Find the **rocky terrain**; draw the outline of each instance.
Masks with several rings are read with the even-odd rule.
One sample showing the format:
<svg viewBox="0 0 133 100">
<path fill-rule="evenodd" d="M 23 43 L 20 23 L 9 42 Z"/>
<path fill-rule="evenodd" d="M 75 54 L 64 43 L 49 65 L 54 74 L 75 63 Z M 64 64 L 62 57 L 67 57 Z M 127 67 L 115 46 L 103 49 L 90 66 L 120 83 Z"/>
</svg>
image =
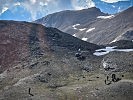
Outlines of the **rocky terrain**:
<svg viewBox="0 0 133 100">
<path fill-rule="evenodd" d="M 101 12 L 98 8 L 92 7 L 94 8 L 85 9 L 77 11 L 65 11 L 59 12 L 52 14 L 48 15 L 45 17 L 34 21 L 35 23 L 39 23 L 49 27 L 53 27 L 57 28 L 62 31 L 70 34 L 85 41 L 87 41 L 93 43 L 102 45 L 104 44 L 108 44 L 116 41 L 123 40 L 133 40 L 133 20 L 132 22 L 133 14 L 133 7 L 131 7 L 124 11 L 117 14 L 111 15 L 105 14 Z M 61 21 L 62 20 L 64 21 Z"/>
<path fill-rule="evenodd" d="M 18 63 L 20 59 L 21 60 L 24 60 L 30 57 L 37 57 L 42 55 L 46 53 L 46 52 L 50 52 L 56 50 L 58 50 L 57 51 L 61 49 L 63 50 L 67 50 L 67 49 L 71 51 L 72 50 L 77 51 L 79 48 L 83 50 L 88 50 L 90 53 L 99 48 L 101 47 L 94 44 L 93 44 L 81 41 L 80 39 L 75 38 L 70 35 L 64 33 L 56 29 L 52 28 L 46 28 L 42 26 L 37 24 L 33 24 L 25 22 L 6 21 L 0 21 L 0 28 L 1 26 L 0 33 L 0 53 L 1 57 L 0 58 L 0 71 L 6 70 L 4 69 L 11 66 L 12 66 L 13 63 Z"/>
<path fill-rule="evenodd" d="M 68 84 L 70 80 L 66 78 L 76 76 L 81 74 L 83 72 L 80 70 L 93 70 L 97 69 L 97 67 L 93 68 L 87 64 L 91 63 L 91 65 L 96 64 L 99 68 L 99 65 L 95 61 L 97 58 L 93 61 L 94 60 L 88 61 L 91 59 L 85 60 L 85 59 L 92 55 L 95 50 L 101 48 L 100 46 L 86 42 L 85 42 L 70 35 L 53 28 L 47 28 L 41 25 L 24 22 L 6 21 L 0 21 L 0 28 L 1 26 L 0 35 L 0 52 L 1 56 L 0 61 L 0 69 L 1 73 L 0 76 L 0 99 L 4 100 L 8 99 L 13 100 L 18 99 L 31 98 L 29 94 L 24 90 L 30 88 L 28 87 L 33 88 L 32 84 L 38 87 L 40 89 L 39 84 L 45 85 L 44 89 L 54 89 L 58 87 L 66 86 L 66 84 Z M 75 53 L 77 53 L 79 49 L 86 52 L 83 53 L 83 56 L 79 57 L 75 57 Z M 48 93 L 44 94 L 43 95 L 44 98 L 48 98 L 46 94 L 52 95 L 52 92 L 51 93 L 47 92 Z M 86 62 L 85 65 L 81 63 L 83 62 L 82 61 Z M 37 98 L 41 97 L 40 93 Z M 84 69 L 84 66 L 86 67 L 87 66 L 87 69 Z M 53 98 L 51 95 L 50 99 L 51 98 Z M 24 89 L 20 89 L 20 87 L 22 88 Z M 80 74 L 75 74 L 78 73 Z M 43 89 L 42 92 L 43 93 Z"/>
<path fill-rule="evenodd" d="M 93 54 L 98 50 L 105 47 L 83 41 L 68 34 L 62 32 L 57 29 L 53 28 L 48 28 L 41 25 L 26 22 L 6 21 L 0 21 L 0 100 L 115 100 L 132 100 L 133 98 L 133 51 L 126 52 L 122 51 L 112 51 L 107 54 L 99 56 Z M 116 43 L 107 46 L 118 46 Z M 127 43 L 128 47 L 132 46 Z"/>
</svg>

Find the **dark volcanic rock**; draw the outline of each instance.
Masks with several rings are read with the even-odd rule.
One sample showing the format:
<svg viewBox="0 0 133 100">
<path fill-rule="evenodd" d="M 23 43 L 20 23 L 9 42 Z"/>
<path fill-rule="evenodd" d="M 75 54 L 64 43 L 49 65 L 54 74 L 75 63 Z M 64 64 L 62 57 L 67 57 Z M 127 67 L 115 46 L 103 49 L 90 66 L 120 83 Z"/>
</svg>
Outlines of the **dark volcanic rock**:
<svg viewBox="0 0 133 100">
<path fill-rule="evenodd" d="M 97 45 L 89 43 L 82 41 L 81 40 L 71 36 L 72 35 L 66 34 L 54 28 L 47 28 L 41 25 L 37 24 L 30 23 L 24 22 L 6 21 L 0 21 L 0 28 L 1 26 L 0 33 L 0 70 L 1 72 L 7 68 L 8 68 L 14 64 L 17 64 L 21 62 L 22 61 L 28 61 L 26 60 L 32 57 L 37 58 L 41 56 L 47 52 L 50 52 L 60 50 L 58 51 L 67 50 L 73 50 L 77 51 L 80 47 L 82 51 L 83 50 L 87 50 L 91 52 L 94 52 L 94 50 L 100 48 Z"/>
</svg>

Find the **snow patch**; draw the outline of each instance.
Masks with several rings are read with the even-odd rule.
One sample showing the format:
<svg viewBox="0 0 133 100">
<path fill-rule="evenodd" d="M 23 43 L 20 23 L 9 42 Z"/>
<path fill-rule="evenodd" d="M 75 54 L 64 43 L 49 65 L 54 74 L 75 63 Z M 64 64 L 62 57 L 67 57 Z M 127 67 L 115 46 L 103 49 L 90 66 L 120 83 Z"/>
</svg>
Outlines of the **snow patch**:
<svg viewBox="0 0 133 100">
<path fill-rule="evenodd" d="M 114 17 L 114 15 L 110 15 L 108 16 L 99 16 L 96 18 L 105 19 L 110 19 Z"/>
<path fill-rule="evenodd" d="M 133 49 L 113 49 L 117 46 L 112 46 L 114 47 L 107 47 L 103 49 L 94 50 L 97 52 L 93 53 L 93 55 L 100 56 L 104 55 L 110 53 L 108 52 L 116 51 L 129 52 L 133 51 Z"/>
<path fill-rule="evenodd" d="M 117 38 L 115 39 L 111 42 L 110 43 L 116 42 L 117 40 Z"/>
<path fill-rule="evenodd" d="M 76 37 L 76 34 L 73 34 L 74 37 Z"/>
<path fill-rule="evenodd" d="M 71 27 L 74 27 L 72 28 L 76 30 L 83 31 L 87 29 L 85 28 L 78 29 L 75 27 L 80 25 L 81 24 L 76 24 Z"/>
<path fill-rule="evenodd" d="M 121 34 L 121 35 L 117 37 L 111 42 L 110 43 L 116 42 L 117 41 L 121 38 L 124 33 Z"/>
<path fill-rule="evenodd" d="M 86 37 L 82 38 L 83 41 L 87 41 L 88 38 L 84 38 Z"/>
<path fill-rule="evenodd" d="M 80 25 L 81 24 L 76 24 L 72 26 L 74 29 L 78 29 L 75 27 Z"/>
<path fill-rule="evenodd" d="M 85 28 L 81 29 L 78 30 L 83 31 L 87 29 Z"/>
<path fill-rule="evenodd" d="M 113 49 L 117 47 L 118 46 L 115 46 L 111 47 L 106 47 L 105 49 L 101 49 L 95 50 L 99 52 L 100 51 L 104 50 L 105 51 L 109 51 L 109 52 L 113 50 Z"/>
<path fill-rule="evenodd" d="M 118 51 L 129 52 L 133 51 L 133 49 L 115 49 L 115 51 Z"/>
<path fill-rule="evenodd" d="M 92 28 L 91 28 L 86 31 L 86 32 L 90 32 L 94 30 L 95 28 L 96 27 Z"/>
</svg>

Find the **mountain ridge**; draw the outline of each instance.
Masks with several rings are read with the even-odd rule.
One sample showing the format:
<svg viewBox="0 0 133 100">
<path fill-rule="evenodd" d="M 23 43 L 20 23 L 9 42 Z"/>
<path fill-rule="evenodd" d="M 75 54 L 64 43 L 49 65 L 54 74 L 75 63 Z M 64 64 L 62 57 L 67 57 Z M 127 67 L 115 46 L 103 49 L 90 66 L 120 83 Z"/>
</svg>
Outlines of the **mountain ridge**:
<svg viewBox="0 0 133 100">
<path fill-rule="evenodd" d="M 41 20 L 44 20 L 44 24 L 42 21 L 42 25 L 43 24 L 48 27 L 52 27 L 59 28 L 61 31 L 62 29 L 63 28 L 67 26 L 60 27 L 60 25 L 64 25 L 65 24 L 64 21 L 65 19 L 65 22 L 69 24 L 70 23 L 71 25 L 71 23 L 75 24 L 78 23 L 82 23 L 82 19 L 84 21 L 83 19 L 90 21 L 92 21 L 92 19 L 88 19 L 85 15 L 89 15 L 90 17 L 94 17 L 93 20 L 95 20 L 95 18 L 99 15 L 106 15 L 100 11 L 101 10 L 95 7 L 90 8 L 86 9 L 80 10 L 79 9 L 80 13 L 75 10 L 69 10 L 58 12 L 51 14 L 47 15 L 47 16 L 33 22 L 37 23 L 35 22 L 39 21 L 41 23 Z M 60 23 L 61 24 L 59 25 L 57 24 L 56 23 L 56 22 L 59 23 L 59 21 L 62 22 L 62 24 Z M 46 19 L 46 22 L 49 21 L 48 23 L 45 23 L 45 21 Z M 76 16 L 78 19 L 75 19 Z M 53 16 L 54 14 L 55 18 Z M 94 16 L 91 15 L 93 14 Z M 53 23 L 52 21 L 53 19 Z M 68 16 L 70 17 L 67 17 Z M 82 17 L 79 17 L 80 16 Z M 55 23 L 55 26 L 54 24 Z"/>
<path fill-rule="evenodd" d="M 104 44 L 108 44 L 117 40 L 131 40 L 133 39 L 131 34 L 129 33 L 132 33 L 133 24 L 131 20 L 132 20 L 133 16 L 132 9 L 133 11 L 133 7 L 131 7 L 127 9 L 126 10 L 114 15 L 110 15 L 102 13 L 99 9 L 98 12 L 95 12 L 97 8 L 93 8 L 95 9 L 94 12 L 90 7 L 89 11 L 88 9 L 85 10 L 88 10 L 88 15 L 87 13 L 83 14 L 82 13 L 83 10 L 75 11 L 76 12 L 80 14 L 80 15 L 80 16 L 77 15 L 74 16 L 76 17 L 72 17 L 69 15 L 67 16 L 63 16 L 61 12 L 55 13 L 57 14 L 55 15 L 53 14 L 52 13 L 49 18 L 49 15 L 41 19 L 34 21 L 36 23 L 44 24 L 49 27 L 55 27 L 62 31 L 72 35 L 81 39 L 86 38 L 88 39 L 84 41 L 87 41 L 93 43 L 102 45 Z M 67 20 L 63 20 L 53 19 L 57 17 L 55 16 L 57 15 L 61 17 L 61 19 L 65 19 Z M 77 22 L 70 21 L 70 23 L 69 20 L 77 20 Z M 130 38 L 129 38 L 124 35 L 127 35 L 130 34 Z M 65 23 L 59 25 L 58 22 L 60 22 Z M 76 25 L 75 28 L 72 26 Z M 54 24 L 49 24 L 49 23 L 53 23 Z M 84 16 L 85 17 L 81 17 L 82 14 L 82 16 Z M 72 15 L 74 13 L 70 14 Z M 44 19 L 46 18 L 47 20 Z M 53 22 L 48 22 L 51 21 Z M 90 11 L 92 10 L 92 12 Z M 90 16 L 89 14 L 90 12 Z M 77 18 L 76 16 L 78 16 Z M 69 21 L 69 25 L 68 23 Z M 93 27 L 93 31 L 92 29 Z M 94 13 L 96 14 L 93 14 Z"/>
<path fill-rule="evenodd" d="M 85 50 L 89 50 L 87 51 L 92 53 L 97 49 L 101 47 L 94 44 L 88 43 L 86 42 L 71 36 L 71 35 L 64 33 L 54 28 L 47 28 L 41 25 L 37 24 L 30 23 L 26 22 L 8 21 L 0 21 L 0 28 L 1 26 L 0 35 L 0 53 L 1 57 L 0 59 L 1 71 L 10 65 L 10 63 L 12 67 L 12 63 L 19 62 L 19 60 L 22 60 L 31 57 L 38 57 L 44 54 L 49 52 L 60 50 L 59 48 L 62 48 L 61 50 L 63 51 L 63 47 L 65 51 L 65 49 L 69 51 L 78 51 L 78 49 Z"/>
</svg>

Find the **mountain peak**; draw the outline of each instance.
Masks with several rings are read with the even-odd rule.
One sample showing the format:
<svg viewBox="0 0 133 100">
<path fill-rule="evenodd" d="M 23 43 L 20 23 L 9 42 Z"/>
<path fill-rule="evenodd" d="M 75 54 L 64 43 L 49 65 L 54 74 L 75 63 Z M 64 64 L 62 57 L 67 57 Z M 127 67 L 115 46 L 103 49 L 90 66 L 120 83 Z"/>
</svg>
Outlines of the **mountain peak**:
<svg viewBox="0 0 133 100">
<path fill-rule="evenodd" d="M 70 10 L 58 12 L 48 15 L 47 16 L 37 20 L 34 22 L 37 23 L 42 24 L 48 27 L 53 27 L 58 28 L 58 29 L 63 31 L 63 32 L 67 32 L 65 31 L 63 30 L 66 30 L 66 27 L 70 26 L 69 27 L 71 26 L 69 25 L 80 24 L 85 24 L 89 22 L 90 23 L 96 20 L 98 16 L 102 16 L 107 15 L 100 11 L 101 10 L 95 7 L 93 7 L 91 8 L 79 10 Z"/>
<path fill-rule="evenodd" d="M 49 15 L 43 18 L 36 21 L 36 23 L 44 24 L 45 25 L 49 27 L 53 27 L 57 28 L 62 31 L 70 34 L 81 39 L 85 39 L 86 41 L 91 42 L 97 44 L 104 44 L 109 43 L 115 40 L 118 40 L 123 38 L 126 39 L 129 33 L 128 31 L 131 31 L 132 33 L 132 20 L 133 12 L 132 14 L 133 8 L 133 7 L 131 7 L 124 11 L 114 15 L 109 15 L 101 12 L 99 8 L 93 7 L 91 8 L 85 9 L 72 11 L 62 12 L 64 13 L 58 12 L 59 13 Z M 120 32 L 126 35 L 121 35 L 122 36 L 118 38 L 120 39 L 115 38 L 121 34 L 118 33 Z M 117 31 L 116 29 L 117 26 Z M 130 40 L 132 39 L 131 37 Z M 114 24 L 111 24 L 112 23 Z"/>
<path fill-rule="evenodd" d="M 100 9 L 96 7 L 90 7 L 92 8 L 87 8 L 89 9 L 96 10 L 100 11 Z"/>
</svg>

